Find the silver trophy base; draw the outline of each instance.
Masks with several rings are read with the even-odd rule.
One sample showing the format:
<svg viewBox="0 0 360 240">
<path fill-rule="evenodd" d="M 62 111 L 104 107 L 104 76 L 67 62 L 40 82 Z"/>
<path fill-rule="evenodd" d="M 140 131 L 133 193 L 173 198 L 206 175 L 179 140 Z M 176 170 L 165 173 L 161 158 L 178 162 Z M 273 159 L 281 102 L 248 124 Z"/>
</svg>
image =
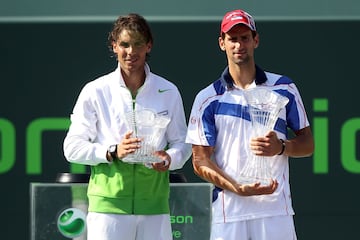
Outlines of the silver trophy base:
<svg viewBox="0 0 360 240">
<path fill-rule="evenodd" d="M 137 164 L 145 164 L 161 162 L 164 161 L 154 155 L 144 155 L 130 154 L 121 160 L 124 161 L 122 162 Z"/>
</svg>

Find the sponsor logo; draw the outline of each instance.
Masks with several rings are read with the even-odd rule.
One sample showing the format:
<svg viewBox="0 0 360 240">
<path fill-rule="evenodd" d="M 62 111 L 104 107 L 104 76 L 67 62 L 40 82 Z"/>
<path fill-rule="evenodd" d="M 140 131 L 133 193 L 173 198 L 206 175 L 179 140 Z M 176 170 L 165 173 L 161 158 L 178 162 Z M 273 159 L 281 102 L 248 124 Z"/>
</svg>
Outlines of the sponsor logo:
<svg viewBox="0 0 360 240">
<path fill-rule="evenodd" d="M 172 89 L 158 89 L 159 94 L 160 93 L 163 93 Z"/>
<path fill-rule="evenodd" d="M 83 234 L 86 228 L 86 216 L 84 212 L 76 208 L 68 208 L 61 212 L 58 218 L 57 225 L 59 231 L 64 237 L 73 239 L 71 238 L 77 237 Z"/>
</svg>

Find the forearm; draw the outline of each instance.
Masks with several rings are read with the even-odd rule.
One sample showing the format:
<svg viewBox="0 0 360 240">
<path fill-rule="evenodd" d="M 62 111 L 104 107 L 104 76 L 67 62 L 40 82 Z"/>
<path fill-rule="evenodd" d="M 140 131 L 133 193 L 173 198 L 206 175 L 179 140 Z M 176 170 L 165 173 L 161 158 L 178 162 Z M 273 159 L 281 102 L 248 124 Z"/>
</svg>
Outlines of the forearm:
<svg viewBox="0 0 360 240">
<path fill-rule="evenodd" d="M 231 191 L 237 193 L 237 188 L 235 187 L 234 180 L 233 180 L 219 169 L 215 166 L 199 164 L 199 162 L 195 160 L 195 163 L 193 157 L 193 165 L 195 174 L 204 180 L 211 183 L 220 188 L 223 189 Z"/>
<path fill-rule="evenodd" d="M 214 150 L 214 147 L 205 146 L 201 146 L 193 145 L 193 165 L 195 173 L 200 177 L 205 180 L 209 182 L 222 189 L 230 191 L 242 196 L 249 196 L 256 195 L 269 194 L 273 193 L 276 189 L 278 185 L 277 180 L 273 181 L 267 186 L 261 186 L 260 183 L 248 184 L 243 185 L 239 183 L 227 174 L 214 163 L 210 158 Z"/>
<path fill-rule="evenodd" d="M 195 174 L 206 181 L 210 182 L 216 186 L 221 188 L 227 190 L 237 193 L 236 181 L 229 176 L 221 169 L 210 159 L 212 148 L 207 149 L 207 152 L 199 151 L 199 147 L 194 146 L 193 149 L 193 154 L 192 161 Z"/>
<path fill-rule="evenodd" d="M 291 157 L 304 157 L 312 155 L 312 154 L 314 150 L 314 143 L 312 133 L 309 127 L 308 127 L 296 132 L 296 137 L 295 137 L 291 139 L 285 140 L 285 146 L 286 146 L 283 154 L 287 155 Z"/>
</svg>

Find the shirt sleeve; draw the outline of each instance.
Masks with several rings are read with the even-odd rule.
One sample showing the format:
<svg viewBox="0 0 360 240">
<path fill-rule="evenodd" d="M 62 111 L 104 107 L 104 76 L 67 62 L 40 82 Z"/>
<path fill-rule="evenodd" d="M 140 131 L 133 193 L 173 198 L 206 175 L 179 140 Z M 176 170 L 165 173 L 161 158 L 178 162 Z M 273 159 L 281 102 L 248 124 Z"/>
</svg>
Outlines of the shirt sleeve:
<svg viewBox="0 0 360 240">
<path fill-rule="evenodd" d="M 289 97 L 288 95 L 289 100 L 290 100 L 288 105 L 287 106 L 287 119 L 288 127 L 293 130 L 296 131 L 304 128 L 310 125 L 309 124 L 309 123 L 304 105 L 300 94 L 295 84 L 290 84 L 289 87 Z"/>
<path fill-rule="evenodd" d="M 216 129 L 214 115 L 212 111 L 215 102 L 216 96 L 206 97 L 210 95 L 205 94 L 204 96 L 204 91 L 201 91 L 196 97 L 193 104 L 189 120 L 186 142 L 196 145 L 207 146 L 214 146 L 216 139 Z"/>
</svg>

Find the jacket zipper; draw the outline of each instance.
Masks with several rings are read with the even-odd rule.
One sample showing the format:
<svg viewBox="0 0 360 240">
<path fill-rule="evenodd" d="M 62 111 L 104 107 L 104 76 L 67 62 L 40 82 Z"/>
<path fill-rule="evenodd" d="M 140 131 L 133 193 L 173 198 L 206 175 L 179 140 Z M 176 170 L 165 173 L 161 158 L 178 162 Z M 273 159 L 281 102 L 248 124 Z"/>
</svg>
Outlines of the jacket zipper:
<svg viewBox="0 0 360 240">
<path fill-rule="evenodd" d="M 132 170 L 133 168 L 133 174 L 134 178 L 133 185 L 133 190 L 132 197 L 133 195 L 132 204 L 132 214 L 135 214 L 135 195 L 136 181 L 135 177 L 136 169 L 136 164 L 134 164 Z M 132 94 L 130 90 L 130 93 L 132 97 L 132 111 L 134 124 L 135 128 L 134 131 L 136 132 L 132 133 L 136 135 L 134 136 L 137 136 L 137 128 L 135 122 L 135 111 L 136 101 L 137 91 L 135 95 Z"/>
<path fill-rule="evenodd" d="M 132 214 L 135 214 L 135 190 L 136 186 L 135 182 L 136 182 L 135 176 L 136 170 L 136 164 L 134 164 L 133 167 L 134 185 L 133 183 L 133 197 L 132 210 Z M 137 95 L 139 91 L 142 87 L 142 85 L 136 92 L 134 96 L 130 90 L 129 89 L 132 99 L 132 108 L 134 120 L 135 123 L 135 116 L 136 100 Z M 135 131 L 134 133 L 137 138 L 137 132 L 136 123 L 135 126 Z"/>
</svg>

